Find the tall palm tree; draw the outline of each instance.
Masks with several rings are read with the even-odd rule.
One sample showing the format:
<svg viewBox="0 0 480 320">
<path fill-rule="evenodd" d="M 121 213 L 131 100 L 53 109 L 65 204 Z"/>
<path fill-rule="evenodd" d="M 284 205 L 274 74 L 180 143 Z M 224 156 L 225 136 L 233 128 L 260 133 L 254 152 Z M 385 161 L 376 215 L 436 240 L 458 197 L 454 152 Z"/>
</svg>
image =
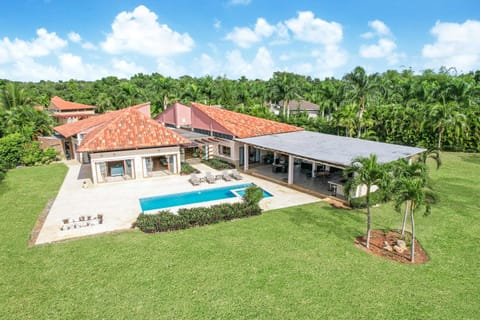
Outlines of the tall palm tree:
<svg viewBox="0 0 480 320">
<path fill-rule="evenodd" d="M 396 180 L 409 179 L 420 179 L 425 185 L 427 182 L 428 177 L 426 164 L 422 162 L 415 162 L 411 163 L 406 159 L 400 159 L 393 164 L 393 168 L 392 172 Z M 410 210 L 410 202 L 406 200 L 404 215 L 402 223 L 401 235 L 404 235 L 408 214 Z M 394 187 L 394 189 L 394 194 L 396 191 Z"/>
<path fill-rule="evenodd" d="M 346 83 L 347 95 L 351 100 L 357 104 L 358 108 L 357 138 L 361 136 L 362 120 L 364 114 L 367 107 L 369 98 L 371 97 L 373 93 L 377 86 L 371 81 L 363 68 L 358 66 L 352 72 L 345 75 L 344 80 Z"/>
<path fill-rule="evenodd" d="M 432 190 L 426 187 L 425 182 L 420 178 L 410 178 L 404 177 L 396 180 L 396 187 L 395 208 L 400 212 L 402 203 L 407 203 L 408 213 L 410 214 L 412 235 L 411 244 L 411 262 L 414 263 L 415 255 L 415 229 L 414 212 L 424 204 L 426 208 L 425 214 L 430 214 L 431 208 L 431 204 L 435 202 L 436 197 Z"/>
<path fill-rule="evenodd" d="M 437 132 L 437 147 L 439 151 L 442 147 L 442 142 L 444 135 L 447 131 L 451 131 L 454 137 L 457 138 L 461 137 L 462 133 L 466 130 L 467 126 L 467 120 L 465 115 L 459 111 L 457 102 L 447 102 L 445 97 L 442 97 L 442 102 L 433 105 L 430 112 L 428 121 L 430 121 L 434 124 L 433 127 Z"/>
<path fill-rule="evenodd" d="M 380 188 L 387 188 L 389 181 L 388 172 L 386 166 L 378 162 L 377 155 L 372 154 L 368 157 L 360 157 L 353 159 L 351 165 L 344 170 L 344 175 L 347 180 L 345 187 L 345 192 L 348 198 L 351 196 L 352 192 L 360 186 L 365 186 L 366 190 L 366 194 L 365 198 L 367 211 L 367 228 L 366 247 L 369 248 L 370 241 L 371 219 L 370 205 L 371 190 L 374 185 Z"/>
</svg>

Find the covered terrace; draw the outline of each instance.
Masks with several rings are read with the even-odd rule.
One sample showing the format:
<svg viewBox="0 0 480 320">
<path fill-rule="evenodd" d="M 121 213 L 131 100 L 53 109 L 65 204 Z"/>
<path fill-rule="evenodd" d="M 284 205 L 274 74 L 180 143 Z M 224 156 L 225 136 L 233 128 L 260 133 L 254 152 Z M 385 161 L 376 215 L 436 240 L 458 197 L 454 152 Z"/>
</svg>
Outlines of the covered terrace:
<svg viewBox="0 0 480 320">
<path fill-rule="evenodd" d="M 388 163 L 403 158 L 409 159 L 416 155 L 425 151 L 425 149 L 339 136 L 307 131 L 298 131 L 286 133 L 267 135 L 235 140 L 244 144 L 245 158 L 249 153 L 249 148 L 254 148 L 262 151 L 264 157 L 274 159 L 261 165 L 250 168 L 248 162 L 244 162 L 244 170 L 278 181 L 310 190 L 325 196 L 333 196 L 343 200 L 346 198 L 343 189 L 344 181 L 343 170 L 350 165 L 353 159 L 359 157 L 367 157 L 371 154 L 375 154 L 380 163 Z M 365 192 L 364 188 L 358 188 L 353 197 L 362 196 Z"/>
</svg>

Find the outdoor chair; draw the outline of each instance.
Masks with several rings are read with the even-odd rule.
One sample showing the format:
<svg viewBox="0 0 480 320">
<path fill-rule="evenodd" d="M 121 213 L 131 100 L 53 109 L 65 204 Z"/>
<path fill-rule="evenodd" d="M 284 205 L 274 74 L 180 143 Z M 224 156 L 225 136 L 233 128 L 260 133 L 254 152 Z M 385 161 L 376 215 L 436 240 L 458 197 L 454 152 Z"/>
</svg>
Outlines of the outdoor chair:
<svg viewBox="0 0 480 320">
<path fill-rule="evenodd" d="M 232 179 L 232 178 L 228 172 L 229 171 L 224 170 L 226 171 L 223 171 L 222 176 L 222 178 L 226 181 L 231 181 Z"/>
<path fill-rule="evenodd" d="M 206 181 L 210 184 L 215 183 L 215 179 L 216 181 L 214 174 L 213 176 L 211 172 L 207 172 L 205 177 Z"/>
<path fill-rule="evenodd" d="M 235 179 L 236 180 L 242 180 L 243 178 L 243 176 L 239 174 L 239 172 L 235 170 L 233 170 L 231 174 L 231 177 Z"/>
<path fill-rule="evenodd" d="M 189 181 L 193 186 L 197 186 L 200 185 L 201 181 L 200 178 L 197 177 L 196 174 L 191 174 L 191 176 L 189 180 Z"/>
</svg>

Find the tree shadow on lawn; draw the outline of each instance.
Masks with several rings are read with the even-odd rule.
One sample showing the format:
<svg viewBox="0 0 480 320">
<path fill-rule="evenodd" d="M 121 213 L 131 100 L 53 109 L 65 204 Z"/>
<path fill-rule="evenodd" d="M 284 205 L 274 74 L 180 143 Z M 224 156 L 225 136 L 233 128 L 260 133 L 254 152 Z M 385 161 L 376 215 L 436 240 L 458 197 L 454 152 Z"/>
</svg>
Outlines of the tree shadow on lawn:
<svg viewBox="0 0 480 320">
<path fill-rule="evenodd" d="M 315 209 L 304 210 L 300 208 L 287 212 L 291 222 L 300 227 L 313 227 L 321 233 L 324 233 L 329 236 L 334 236 L 342 240 L 353 241 L 354 238 L 363 234 L 366 221 L 365 213 L 359 210 L 349 210 L 336 208 L 328 206 L 318 205 Z"/>
</svg>

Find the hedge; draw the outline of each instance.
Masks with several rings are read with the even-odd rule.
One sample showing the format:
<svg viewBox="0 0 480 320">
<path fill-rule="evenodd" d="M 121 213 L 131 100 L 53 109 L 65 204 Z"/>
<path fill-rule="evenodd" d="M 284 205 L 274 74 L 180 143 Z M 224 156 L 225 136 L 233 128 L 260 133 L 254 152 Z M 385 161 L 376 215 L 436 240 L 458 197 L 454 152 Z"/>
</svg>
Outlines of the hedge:
<svg viewBox="0 0 480 320">
<path fill-rule="evenodd" d="M 230 163 L 219 159 L 214 158 L 212 159 L 206 160 L 202 160 L 202 164 L 203 163 L 213 168 L 214 169 L 218 170 L 231 169 L 236 167 L 234 165 Z"/>
<path fill-rule="evenodd" d="M 220 204 L 209 207 L 200 207 L 184 209 L 179 209 L 177 215 L 168 210 L 164 210 L 160 211 L 156 214 L 146 214 L 142 213 L 138 216 L 136 221 L 133 226 L 138 228 L 142 231 L 148 233 L 160 232 L 177 230 L 217 223 L 223 221 L 247 217 L 261 214 L 262 211 L 258 204 L 248 204 L 244 202 L 229 204 Z"/>
</svg>

